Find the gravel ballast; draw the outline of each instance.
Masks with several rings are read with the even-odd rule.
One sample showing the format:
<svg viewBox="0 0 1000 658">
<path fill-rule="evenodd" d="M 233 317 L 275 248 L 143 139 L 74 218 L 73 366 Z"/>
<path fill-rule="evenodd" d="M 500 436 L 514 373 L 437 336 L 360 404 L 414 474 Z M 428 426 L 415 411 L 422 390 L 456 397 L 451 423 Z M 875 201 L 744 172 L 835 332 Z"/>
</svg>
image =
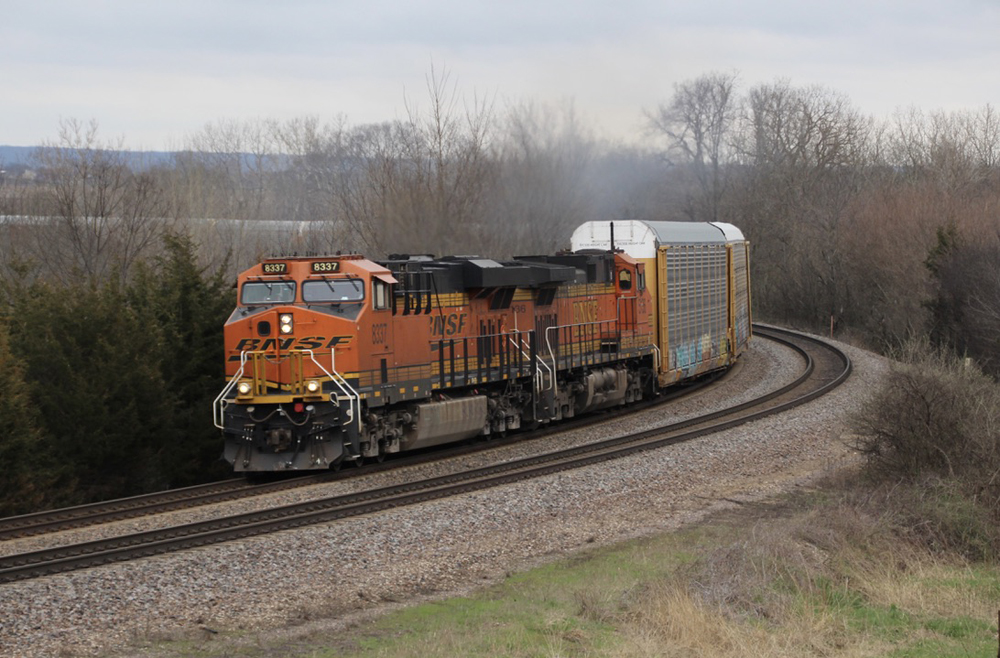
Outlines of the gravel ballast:
<svg viewBox="0 0 1000 658">
<path fill-rule="evenodd" d="M 844 421 L 879 384 L 887 366 L 882 358 L 842 345 L 854 361 L 854 375 L 836 391 L 802 407 L 693 442 L 534 480 L 349 520 L 30 581 L 0 585 L 0 656 L 145 655 L 144 647 L 161 638 L 204 640 L 219 632 L 272 633 L 320 624 L 334 628 L 360 613 L 369 614 L 392 605 L 463 592 L 539 562 L 581 549 L 674 529 L 714 511 L 778 493 L 857 458 L 848 446 Z M 314 498 L 472 467 L 488 460 L 513 459 L 561 447 L 661 425 L 747 400 L 795 379 L 802 366 L 789 350 L 758 338 L 737 369 L 719 385 L 658 410 L 592 425 L 567 435 L 526 442 L 437 464 L 406 468 L 360 480 L 336 482 L 221 505 L 0 544 L 0 552 L 8 554 Z"/>
</svg>

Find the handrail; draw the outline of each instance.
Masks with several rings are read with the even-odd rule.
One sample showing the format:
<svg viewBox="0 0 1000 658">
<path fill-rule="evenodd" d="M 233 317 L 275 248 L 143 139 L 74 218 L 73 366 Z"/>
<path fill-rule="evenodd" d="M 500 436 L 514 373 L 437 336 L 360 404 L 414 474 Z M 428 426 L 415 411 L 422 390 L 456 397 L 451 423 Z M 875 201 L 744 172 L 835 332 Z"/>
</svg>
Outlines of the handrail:
<svg viewBox="0 0 1000 658">
<path fill-rule="evenodd" d="M 524 352 L 523 339 L 522 340 L 522 344 L 518 344 L 514 339 L 512 334 L 508 334 L 510 343 L 521 353 L 524 358 L 530 361 L 530 355 Z M 544 373 L 540 370 L 536 370 L 535 378 L 536 380 L 536 388 L 539 390 L 543 390 L 544 382 Z M 554 376 L 553 372 L 544 359 L 536 359 L 538 363 L 542 365 L 549 373 L 550 379 L 554 380 Z"/>
<path fill-rule="evenodd" d="M 639 299 L 639 294 L 637 293 L 630 296 L 622 296 L 616 298 L 616 314 L 618 322 L 621 322 L 621 303 L 624 301 L 634 301 Z M 635 324 L 637 320 L 633 320 L 633 324 Z M 633 315 L 635 312 L 633 310 Z"/>
<path fill-rule="evenodd" d="M 241 351 L 241 364 L 239 369 L 236 373 L 213 402 L 213 422 L 216 427 L 220 429 L 224 429 L 223 418 L 223 410 L 225 405 L 221 403 L 225 397 L 233 388 L 242 376 L 245 369 L 247 351 Z"/>
<path fill-rule="evenodd" d="M 619 320 L 617 319 L 607 319 L 581 323 L 562 325 L 554 325 L 546 328 L 545 333 L 546 346 L 553 362 L 552 367 L 553 373 L 558 369 L 557 358 L 551 344 L 549 333 L 551 330 L 570 329 L 577 327 L 581 327 L 594 325 L 611 324 L 618 324 Z M 554 388 L 554 376 L 553 383 L 547 390 Z"/>
<path fill-rule="evenodd" d="M 351 401 L 348 407 L 348 417 L 352 422 L 356 422 L 358 426 L 359 436 L 361 431 L 361 420 L 360 395 L 335 368 L 335 348 L 331 348 L 331 371 L 327 371 L 316 359 L 313 350 L 308 349 L 299 351 L 309 354 L 310 358 L 334 383 L 339 388 L 346 398 Z M 355 415 L 354 408 L 355 403 L 357 406 L 357 412 Z"/>
<path fill-rule="evenodd" d="M 327 370 L 316 358 L 313 350 L 295 350 L 300 353 L 308 353 L 311 361 L 339 388 L 344 398 L 351 400 L 347 410 L 347 415 L 350 422 L 357 422 L 359 433 L 361 429 L 361 418 L 360 395 L 335 368 L 335 349 L 331 349 L 331 369 Z M 241 351 L 240 368 L 229 381 L 217 398 L 213 401 L 213 422 L 218 429 L 225 429 L 223 422 L 223 410 L 227 402 L 225 398 L 232 390 L 243 376 L 246 366 L 248 354 L 266 354 L 262 352 Z"/>
</svg>

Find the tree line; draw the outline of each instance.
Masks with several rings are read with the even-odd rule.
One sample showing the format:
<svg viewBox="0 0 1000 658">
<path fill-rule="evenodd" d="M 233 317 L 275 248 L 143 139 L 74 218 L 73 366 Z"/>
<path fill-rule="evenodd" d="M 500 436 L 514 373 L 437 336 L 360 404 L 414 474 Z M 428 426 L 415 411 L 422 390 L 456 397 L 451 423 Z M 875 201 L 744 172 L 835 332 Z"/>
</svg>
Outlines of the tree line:
<svg viewBox="0 0 1000 658">
<path fill-rule="evenodd" d="M 70 282 L 55 282 L 42 277 L 28 277 L 24 266 L 0 288 L 6 310 L 0 324 L 0 404 L 0 453 L 6 465 L 0 484 L 0 515 L 18 514 L 49 507 L 66 506 L 192 484 L 227 475 L 220 462 L 219 434 L 212 423 L 211 404 L 224 377 L 221 326 L 235 304 L 230 282 L 223 266 L 210 271 L 197 267 L 194 244 L 188 236 L 164 234 L 161 253 L 137 264 L 131 278 L 123 284 L 115 275 L 102 282 L 85 278 Z"/>
<path fill-rule="evenodd" d="M 1000 317 L 1000 117 L 992 106 L 958 112 L 904 110 L 885 120 L 866 116 L 839 92 L 781 80 L 744 89 L 736 73 L 714 72 L 677 84 L 658 107 L 646 109 L 647 140 L 640 146 L 613 143 L 595 136 L 570 104 L 555 108 L 462 94 L 447 72 L 431 71 L 424 100 L 407 99 L 405 117 L 391 122 L 351 125 L 343 118 L 211 122 L 166 160 L 144 162 L 119 139 L 104 139 L 96 122 L 62 121 L 55 139 L 42 145 L 26 173 L 0 176 L 0 449 L 10 469 L 0 492 L 0 515 L 123 495 L 218 477 L 220 442 L 210 418 L 210 404 L 222 383 L 221 327 L 235 300 L 230 286 L 236 272 L 269 254 L 359 252 L 378 259 L 392 253 L 475 253 L 500 257 L 565 249 L 572 229 L 583 221 L 609 219 L 720 221 L 734 223 L 750 238 L 755 317 L 839 335 L 883 351 L 918 335 L 976 360 L 989 374 L 1000 374 L 997 322 Z"/>
</svg>

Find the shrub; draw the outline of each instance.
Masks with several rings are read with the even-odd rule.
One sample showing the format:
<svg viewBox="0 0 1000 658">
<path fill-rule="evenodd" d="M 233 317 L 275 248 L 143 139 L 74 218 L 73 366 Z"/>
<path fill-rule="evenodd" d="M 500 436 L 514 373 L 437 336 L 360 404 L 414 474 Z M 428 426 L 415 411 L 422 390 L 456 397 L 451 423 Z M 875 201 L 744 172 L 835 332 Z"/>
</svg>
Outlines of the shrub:
<svg viewBox="0 0 1000 658">
<path fill-rule="evenodd" d="M 928 513 L 933 510 L 936 518 L 932 525 L 948 534 L 947 527 L 961 528 L 963 523 L 952 524 L 939 516 L 951 509 L 964 516 L 971 513 L 966 505 L 970 502 L 987 511 L 995 520 L 1000 519 L 1000 387 L 970 361 L 930 347 L 926 341 L 915 341 L 904 347 L 890 371 L 886 385 L 859 413 L 854 423 L 858 438 L 856 446 L 867 458 L 868 474 L 881 481 L 900 481 L 917 484 L 930 494 L 933 501 L 921 507 Z M 965 545 L 968 538 L 956 541 Z"/>
</svg>

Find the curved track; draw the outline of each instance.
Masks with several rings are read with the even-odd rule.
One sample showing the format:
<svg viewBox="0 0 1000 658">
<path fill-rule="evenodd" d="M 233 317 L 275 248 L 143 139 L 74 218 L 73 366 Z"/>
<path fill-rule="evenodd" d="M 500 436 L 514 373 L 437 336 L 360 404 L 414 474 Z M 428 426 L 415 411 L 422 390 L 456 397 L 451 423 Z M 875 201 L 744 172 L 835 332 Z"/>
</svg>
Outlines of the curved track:
<svg viewBox="0 0 1000 658">
<path fill-rule="evenodd" d="M 383 463 L 369 463 L 360 469 L 350 467 L 341 472 L 322 471 L 295 477 L 284 477 L 272 482 L 251 483 L 244 477 L 124 498 L 0 519 L 0 541 L 36 536 L 169 512 L 268 494 L 335 480 L 366 476 L 387 470 L 491 449 L 504 445 L 533 440 L 556 433 L 564 433 L 595 422 L 593 415 L 568 420 L 529 432 L 519 432 L 505 439 L 445 446 L 394 456 Z M 682 385 L 655 399 L 636 403 L 628 407 L 603 411 L 596 419 L 601 422 L 620 416 L 654 408 L 710 385 L 722 376 L 719 372 Z"/>
<path fill-rule="evenodd" d="M 692 439 L 717 432 L 798 406 L 828 392 L 847 379 L 851 371 L 850 358 L 837 348 L 817 339 L 781 329 L 757 325 L 756 335 L 782 343 L 797 351 L 803 358 L 803 374 L 789 385 L 746 403 L 675 424 L 524 459 L 429 479 L 265 510 L 113 538 L 14 555 L 0 558 L 0 582 L 7 582 L 179 550 L 335 520 L 488 488 L 610 460 Z"/>
</svg>

